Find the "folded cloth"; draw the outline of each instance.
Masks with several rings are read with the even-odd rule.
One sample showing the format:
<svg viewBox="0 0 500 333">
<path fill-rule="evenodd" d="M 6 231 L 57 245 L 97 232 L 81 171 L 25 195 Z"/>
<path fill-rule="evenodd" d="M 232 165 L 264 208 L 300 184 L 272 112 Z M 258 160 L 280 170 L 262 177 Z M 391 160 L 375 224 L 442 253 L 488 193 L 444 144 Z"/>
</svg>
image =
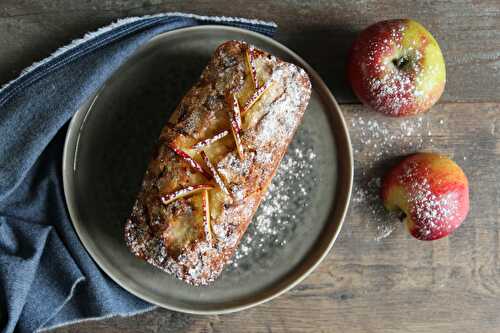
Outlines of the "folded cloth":
<svg viewBox="0 0 500 333">
<path fill-rule="evenodd" d="M 4 332 L 30 332 L 44 330 L 84 320 L 104 318 L 116 315 L 127 316 L 150 310 L 153 306 L 126 292 L 106 276 L 91 259 L 80 242 L 70 222 L 63 195 L 61 170 L 62 149 L 68 121 L 76 111 L 137 48 L 158 34 L 175 29 L 197 25 L 220 24 L 244 28 L 272 36 L 276 28 L 274 23 L 230 17 L 209 17 L 180 13 L 165 13 L 158 15 L 123 19 L 86 36 L 57 51 L 48 58 L 27 68 L 18 78 L 0 88 L 0 329 Z"/>
</svg>

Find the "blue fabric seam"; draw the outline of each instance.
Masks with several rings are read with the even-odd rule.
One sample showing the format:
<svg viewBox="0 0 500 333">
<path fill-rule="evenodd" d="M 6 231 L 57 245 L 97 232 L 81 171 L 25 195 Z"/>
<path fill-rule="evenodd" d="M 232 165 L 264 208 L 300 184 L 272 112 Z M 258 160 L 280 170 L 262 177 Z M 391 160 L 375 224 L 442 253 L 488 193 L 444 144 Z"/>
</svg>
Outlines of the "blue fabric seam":
<svg viewBox="0 0 500 333">
<path fill-rule="evenodd" d="M 70 291 L 65 300 L 60 306 L 55 309 L 54 313 L 43 322 L 40 327 L 44 327 L 47 323 L 59 313 L 73 296 L 77 287 L 82 283 L 86 281 L 86 277 L 82 275 L 82 276 L 75 280 L 72 286 L 71 287 Z"/>
</svg>

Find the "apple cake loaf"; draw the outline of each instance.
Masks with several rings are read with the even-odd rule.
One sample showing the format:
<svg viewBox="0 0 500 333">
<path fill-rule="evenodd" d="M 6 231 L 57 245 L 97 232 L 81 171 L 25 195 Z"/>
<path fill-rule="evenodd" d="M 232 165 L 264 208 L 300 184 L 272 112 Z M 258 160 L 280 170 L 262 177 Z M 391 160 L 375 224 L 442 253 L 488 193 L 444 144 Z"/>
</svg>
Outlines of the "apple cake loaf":
<svg viewBox="0 0 500 333">
<path fill-rule="evenodd" d="M 306 110 L 311 92 L 311 84 L 305 70 L 243 42 L 237 41 L 228 41 L 219 46 L 196 84 L 184 97 L 161 132 L 153 157 L 149 164 L 130 216 L 125 223 L 125 242 L 134 255 L 190 284 L 205 285 L 218 277 L 235 252 L 239 243 L 263 197 L 270 182 Z"/>
</svg>

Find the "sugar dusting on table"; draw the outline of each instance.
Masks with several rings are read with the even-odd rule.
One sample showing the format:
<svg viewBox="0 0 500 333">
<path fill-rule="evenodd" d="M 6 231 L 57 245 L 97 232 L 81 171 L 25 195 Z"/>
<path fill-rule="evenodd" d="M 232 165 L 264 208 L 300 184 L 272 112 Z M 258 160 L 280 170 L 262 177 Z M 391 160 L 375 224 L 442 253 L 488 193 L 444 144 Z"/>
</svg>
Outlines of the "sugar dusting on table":
<svg viewBox="0 0 500 333">
<path fill-rule="evenodd" d="M 400 119 L 390 118 L 381 119 L 372 112 L 364 117 L 364 112 L 358 112 L 351 117 L 350 125 L 353 133 L 351 137 L 353 142 L 355 162 L 355 178 L 352 199 L 353 207 L 369 222 L 366 227 L 374 229 L 374 240 L 379 241 L 389 236 L 399 225 L 399 213 L 387 212 L 384 208 L 380 198 L 381 177 L 389 170 L 378 167 L 382 161 L 386 161 L 416 152 L 433 145 L 431 122 L 424 116 Z M 439 127 L 445 127 L 444 120 L 439 121 Z"/>
<path fill-rule="evenodd" d="M 266 265 L 266 258 L 273 248 L 285 246 L 293 234 L 297 224 L 303 220 L 302 212 L 310 203 L 310 193 L 316 186 L 318 180 L 314 174 L 315 164 L 317 157 L 314 152 L 311 140 L 303 139 L 308 134 L 303 130 L 297 134 L 296 138 L 292 143 L 283 159 L 253 220 L 244 236 L 232 261 L 231 268 L 248 265 L 251 260 L 259 258 L 259 265 Z"/>
</svg>

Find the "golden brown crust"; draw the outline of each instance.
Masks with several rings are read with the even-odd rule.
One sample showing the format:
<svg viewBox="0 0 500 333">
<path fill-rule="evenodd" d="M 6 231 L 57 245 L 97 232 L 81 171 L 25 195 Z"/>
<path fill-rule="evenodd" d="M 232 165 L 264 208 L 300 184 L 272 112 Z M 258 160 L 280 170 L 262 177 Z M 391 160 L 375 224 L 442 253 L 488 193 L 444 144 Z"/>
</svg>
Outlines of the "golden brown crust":
<svg viewBox="0 0 500 333">
<path fill-rule="evenodd" d="M 156 151 L 149 165 L 131 215 L 125 226 L 125 240 L 132 253 L 159 268 L 191 284 L 205 285 L 219 276 L 226 263 L 231 259 L 259 204 L 305 112 L 311 92 L 311 85 L 307 74 L 301 69 L 242 42 L 230 41 L 219 46 L 202 74 L 198 83 L 187 93 L 162 131 Z M 237 97 L 239 105 L 252 105 L 248 111 L 241 113 L 241 125 L 238 119 L 231 121 L 232 95 Z M 203 159 L 198 149 L 192 148 L 196 143 L 209 139 L 224 131 L 228 133 L 202 147 L 206 155 Z M 196 188 L 201 186 L 209 187 L 207 200 Z M 241 141 L 240 152 L 236 148 L 235 139 Z M 211 162 L 214 168 L 208 168 L 207 159 Z M 252 104 L 247 102 L 253 98 L 257 101 Z M 258 92 L 258 87 L 263 87 L 262 92 Z M 222 190 L 226 186 L 228 194 Z"/>
</svg>

